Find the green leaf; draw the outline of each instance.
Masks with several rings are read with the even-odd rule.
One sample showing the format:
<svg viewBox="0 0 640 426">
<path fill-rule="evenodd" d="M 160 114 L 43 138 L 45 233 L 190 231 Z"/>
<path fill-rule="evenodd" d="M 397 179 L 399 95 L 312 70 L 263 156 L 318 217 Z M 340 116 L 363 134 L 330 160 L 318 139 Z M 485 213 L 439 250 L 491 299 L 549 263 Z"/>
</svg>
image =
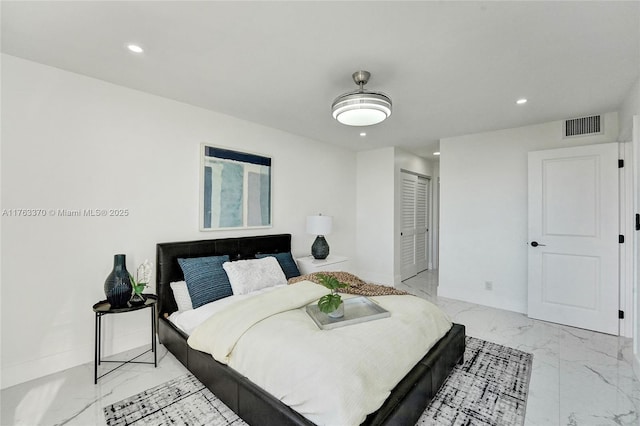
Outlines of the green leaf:
<svg viewBox="0 0 640 426">
<path fill-rule="evenodd" d="M 143 283 L 139 283 L 135 285 L 132 285 L 133 289 L 133 291 L 137 294 L 141 294 L 146 286 L 147 285 Z"/>
<path fill-rule="evenodd" d="M 339 288 L 344 288 L 348 287 L 348 284 L 338 281 L 335 277 L 323 274 L 318 274 L 317 277 L 321 284 L 327 288 L 333 291 Z"/>
<path fill-rule="evenodd" d="M 318 306 L 321 312 L 326 313 L 330 313 L 336 310 L 342 302 L 340 295 L 331 293 L 333 294 L 328 294 L 320 298 L 318 302 Z"/>
<path fill-rule="evenodd" d="M 144 289 L 147 285 L 146 283 L 138 282 L 136 282 L 136 281 L 132 274 L 129 274 L 132 287 L 133 291 L 137 294 L 142 294 L 142 293 Z"/>
</svg>

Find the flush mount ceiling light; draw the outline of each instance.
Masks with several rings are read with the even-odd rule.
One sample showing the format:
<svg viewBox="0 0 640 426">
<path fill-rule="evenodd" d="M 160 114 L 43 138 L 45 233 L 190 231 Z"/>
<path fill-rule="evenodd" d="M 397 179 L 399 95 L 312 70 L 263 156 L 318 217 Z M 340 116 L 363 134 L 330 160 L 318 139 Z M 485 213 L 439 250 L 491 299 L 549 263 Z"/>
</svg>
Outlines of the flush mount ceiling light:
<svg viewBox="0 0 640 426">
<path fill-rule="evenodd" d="M 391 99 L 383 93 L 379 92 L 373 92 L 365 90 L 364 86 L 370 78 L 371 74 L 366 71 L 357 71 L 352 76 L 354 81 L 360 88 L 355 91 L 346 93 L 341 95 L 335 99 L 332 105 L 332 114 L 335 119 L 343 124 L 353 126 L 367 126 L 376 124 L 382 122 L 391 115 L 392 107 Z"/>
</svg>

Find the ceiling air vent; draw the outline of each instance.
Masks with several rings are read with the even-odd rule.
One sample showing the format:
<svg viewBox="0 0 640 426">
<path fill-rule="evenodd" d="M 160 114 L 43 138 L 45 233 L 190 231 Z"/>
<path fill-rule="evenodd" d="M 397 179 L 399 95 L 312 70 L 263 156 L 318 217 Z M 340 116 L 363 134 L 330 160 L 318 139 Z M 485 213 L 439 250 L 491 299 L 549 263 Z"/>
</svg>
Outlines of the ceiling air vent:
<svg viewBox="0 0 640 426">
<path fill-rule="evenodd" d="M 602 133 L 601 115 L 592 116 L 565 120 L 564 131 L 564 136 L 565 138 L 589 135 L 603 134 Z"/>
</svg>

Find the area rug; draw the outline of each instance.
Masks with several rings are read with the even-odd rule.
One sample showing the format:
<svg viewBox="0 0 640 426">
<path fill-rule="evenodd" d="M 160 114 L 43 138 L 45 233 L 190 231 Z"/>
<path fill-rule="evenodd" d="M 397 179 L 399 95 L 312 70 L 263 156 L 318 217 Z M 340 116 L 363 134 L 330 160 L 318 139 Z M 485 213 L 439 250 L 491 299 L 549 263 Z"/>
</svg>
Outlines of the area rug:
<svg viewBox="0 0 640 426">
<path fill-rule="evenodd" d="M 524 424 L 525 411 L 533 358 L 532 354 L 490 342 L 466 336 L 465 363 L 455 368 L 443 385 L 434 399 L 419 419 L 416 425 L 423 426 L 486 425 L 507 426 Z"/>
<path fill-rule="evenodd" d="M 515 349 L 467 336 L 464 364 L 455 368 L 434 399 L 416 423 L 421 426 L 479 425 L 514 426 L 523 424 L 533 355 Z M 141 425 L 185 425 L 238 426 L 246 424 L 192 375 L 188 374 L 103 408 L 108 426 Z"/>
</svg>

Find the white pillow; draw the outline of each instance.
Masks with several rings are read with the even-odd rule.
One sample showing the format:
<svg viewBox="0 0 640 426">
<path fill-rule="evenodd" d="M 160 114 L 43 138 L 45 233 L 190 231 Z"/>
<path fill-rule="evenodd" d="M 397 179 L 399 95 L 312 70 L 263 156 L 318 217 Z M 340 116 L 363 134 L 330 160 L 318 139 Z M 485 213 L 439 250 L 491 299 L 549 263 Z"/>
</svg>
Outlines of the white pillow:
<svg viewBox="0 0 640 426">
<path fill-rule="evenodd" d="M 173 292 L 174 298 L 178 307 L 178 311 L 181 312 L 193 309 L 191 298 L 185 281 L 180 281 L 178 282 L 171 282 L 170 286 Z"/>
<path fill-rule="evenodd" d="M 286 285 L 287 281 L 283 271 L 275 257 L 267 257 L 259 259 L 242 260 L 230 262 L 226 262 L 222 265 L 228 276 L 234 295 L 246 294 L 261 289 L 278 285 Z"/>
</svg>

